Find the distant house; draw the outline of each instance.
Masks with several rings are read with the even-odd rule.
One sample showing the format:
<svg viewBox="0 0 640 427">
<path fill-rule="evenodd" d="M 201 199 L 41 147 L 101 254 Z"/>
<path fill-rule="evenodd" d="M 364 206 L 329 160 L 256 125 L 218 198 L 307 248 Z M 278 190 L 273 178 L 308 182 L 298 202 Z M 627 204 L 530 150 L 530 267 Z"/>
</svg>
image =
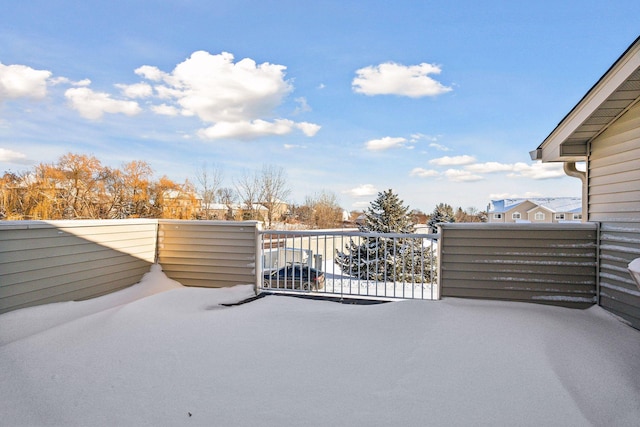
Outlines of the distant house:
<svg viewBox="0 0 640 427">
<path fill-rule="evenodd" d="M 241 205 L 235 203 L 229 204 L 216 203 L 212 203 L 208 205 L 208 209 L 204 212 L 203 219 L 226 220 L 240 220 L 242 215 L 241 214 Z"/>
<path fill-rule="evenodd" d="M 545 162 L 563 162 L 566 174 L 582 179 L 583 187 L 583 210 L 587 221 L 599 223 L 599 304 L 603 307 L 628 321 L 640 329 L 640 294 L 627 269 L 629 262 L 640 257 L 640 36 L 632 44 L 535 150 L 530 153 L 533 160 Z M 586 169 L 582 171 L 576 168 L 576 162 L 586 162 Z"/>
<path fill-rule="evenodd" d="M 218 203 L 209 203 L 208 208 L 203 207 L 201 214 L 202 219 L 225 220 L 238 220 L 255 219 L 261 221 L 265 221 L 268 217 L 268 209 L 265 205 L 266 203 L 253 203 L 249 209 L 245 203 L 232 203 L 228 204 Z M 273 215 L 276 220 L 280 220 L 288 211 L 289 207 L 285 202 L 281 202 L 274 206 L 274 210 Z"/>
<path fill-rule="evenodd" d="M 162 209 L 162 218 L 185 219 L 194 219 L 201 210 L 202 200 L 194 193 L 175 190 L 170 190 L 163 194 Z"/>
<path fill-rule="evenodd" d="M 582 202 L 580 197 L 558 197 L 556 198 L 516 198 L 510 199 L 492 200 L 488 207 L 488 222 L 493 223 L 517 223 L 521 222 L 532 223 L 554 223 L 572 221 L 582 221 Z"/>
</svg>

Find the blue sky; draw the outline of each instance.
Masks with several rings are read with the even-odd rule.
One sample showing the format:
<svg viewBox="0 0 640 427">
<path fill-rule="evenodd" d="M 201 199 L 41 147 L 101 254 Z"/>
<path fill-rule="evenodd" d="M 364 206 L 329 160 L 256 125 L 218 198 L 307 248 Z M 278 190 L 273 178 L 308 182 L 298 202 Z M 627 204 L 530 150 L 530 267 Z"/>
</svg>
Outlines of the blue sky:
<svg viewBox="0 0 640 427">
<path fill-rule="evenodd" d="M 437 203 L 484 209 L 492 198 L 539 196 L 580 196 L 580 180 L 564 176 L 560 166 L 531 163 L 529 155 L 639 34 L 640 1 L 437 2 L 425 1 L 226 1 L 187 0 L 31 1 L 4 3 L 0 17 L 0 171 L 25 171 L 40 162 L 53 162 L 67 152 L 95 155 L 103 164 L 116 167 L 135 159 L 149 162 L 158 177 L 165 175 L 179 182 L 195 179 L 204 162 L 221 169 L 227 187 L 244 172 L 260 170 L 264 164 L 283 168 L 292 191 L 290 200 L 298 203 L 321 191 L 332 191 L 346 210 L 366 208 L 380 190 L 393 189 L 410 207 L 430 213 Z"/>
</svg>

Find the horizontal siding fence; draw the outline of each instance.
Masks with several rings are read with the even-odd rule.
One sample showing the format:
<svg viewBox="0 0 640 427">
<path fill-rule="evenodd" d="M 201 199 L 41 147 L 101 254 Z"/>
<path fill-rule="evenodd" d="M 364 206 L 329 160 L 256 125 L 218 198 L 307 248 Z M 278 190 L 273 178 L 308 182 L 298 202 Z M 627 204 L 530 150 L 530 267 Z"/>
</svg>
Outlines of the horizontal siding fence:
<svg viewBox="0 0 640 427">
<path fill-rule="evenodd" d="M 256 260 L 259 225 L 257 221 L 205 221 L 159 220 L 158 241 L 158 262 L 167 276 L 186 286 L 211 287 L 219 288 L 245 284 L 256 286 L 257 276 Z"/>
<path fill-rule="evenodd" d="M 598 225 L 593 223 L 560 224 L 441 224 L 440 263 L 439 280 L 443 297 L 459 297 L 543 303 L 583 309 L 596 303 L 598 258 L 597 243 Z"/>
<path fill-rule="evenodd" d="M 261 231 L 258 222 L 142 220 L 61 221 L 0 221 L 0 313 L 33 305 L 90 298 L 125 288 L 138 282 L 153 262 L 160 262 L 166 275 L 187 286 L 220 287 L 251 283 L 259 291 L 375 299 L 463 297 L 545 303 L 580 308 L 595 304 L 600 290 L 600 305 L 615 313 L 623 314 L 637 327 L 636 307 L 640 304 L 640 295 L 626 271 L 626 264 L 639 256 L 640 230 L 633 224 L 605 224 L 600 231 L 596 223 L 576 224 L 441 224 L 439 234 L 396 234 L 362 233 L 355 230 L 291 231 Z M 265 277 L 289 265 L 318 269 L 325 278 L 321 289 L 288 286 L 288 281 L 270 280 L 265 284 Z M 350 268 L 337 262 L 339 252 L 351 257 Z M 348 251 L 347 246 L 359 247 L 366 243 L 367 251 Z"/>
<path fill-rule="evenodd" d="M 605 131 L 590 143 L 591 152 L 588 163 L 588 208 L 590 221 L 597 221 L 601 224 L 600 233 L 600 284 L 599 305 L 628 322 L 636 328 L 640 329 L 640 292 L 632 280 L 627 268 L 628 263 L 640 256 L 640 192 L 638 187 L 640 182 L 640 102 L 623 115 Z"/>
<path fill-rule="evenodd" d="M 317 296 L 377 299 L 439 299 L 439 294 L 436 281 L 437 265 L 436 253 L 438 234 L 395 234 L 367 233 L 343 229 L 315 231 L 278 231 L 270 230 L 261 232 L 262 256 L 260 262 L 262 271 L 258 287 L 260 291 L 283 293 L 305 294 Z M 301 266 L 309 272 L 311 268 L 319 271 L 325 278 L 322 288 L 306 287 L 303 280 L 287 277 L 287 266 Z M 337 260 L 339 252 L 350 257 L 351 269 L 341 268 Z M 350 251 L 345 249 L 352 244 L 357 246 L 365 245 L 369 251 Z"/>
<path fill-rule="evenodd" d="M 94 221 L 0 221 L 0 313 L 40 304 L 91 298 L 127 287 L 138 282 L 154 262 L 156 246 L 157 220 L 102 220 Z"/>
<path fill-rule="evenodd" d="M 640 258 L 640 223 L 611 223 L 601 225 L 600 234 L 600 284 L 599 304 L 604 308 L 629 322 L 635 328 L 640 329 L 640 292 L 630 276 L 627 265 L 636 258 Z"/>
</svg>

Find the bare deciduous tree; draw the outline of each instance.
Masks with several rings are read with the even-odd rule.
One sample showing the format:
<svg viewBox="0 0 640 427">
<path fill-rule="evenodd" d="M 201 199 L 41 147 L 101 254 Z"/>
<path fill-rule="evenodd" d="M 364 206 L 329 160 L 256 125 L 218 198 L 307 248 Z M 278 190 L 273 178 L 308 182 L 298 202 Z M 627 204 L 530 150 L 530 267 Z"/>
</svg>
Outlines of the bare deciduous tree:
<svg viewBox="0 0 640 427">
<path fill-rule="evenodd" d="M 59 183 L 58 187 L 61 193 L 59 197 L 65 203 L 64 212 L 64 218 L 97 218 L 97 213 L 94 208 L 93 200 L 102 168 L 100 161 L 93 156 L 91 156 L 69 153 L 62 156 L 59 160 L 57 166 L 64 176 L 64 180 Z"/>
<path fill-rule="evenodd" d="M 227 207 L 227 211 L 224 218 L 227 220 L 234 220 L 235 218 L 234 205 L 237 200 L 238 196 L 234 189 L 227 187 L 223 187 L 218 190 L 218 200 Z"/>
<path fill-rule="evenodd" d="M 343 210 L 339 205 L 335 193 L 323 191 L 318 195 L 315 211 L 315 219 L 317 227 L 322 229 L 331 228 L 336 228 L 342 226 L 343 216 Z"/>
<path fill-rule="evenodd" d="M 259 201 L 267 210 L 267 228 L 272 228 L 275 217 L 283 214 L 282 209 L 286 204 L 284 200 L 288 197 L 291 191 L 287 186 L 286 176 L 283 168 L 271 165 L 264 165 L 260 174 L 259 179 L 260 197 Z"/>
<path fill-rule="evenodd" d="M 151 179 L 153 171 L 148 163 L 144 161 L 132 161 L 122 166 L 123 173 L 124 189 L 126 195 L 125 204 L 128 208 L 128 216 L 134 218 L 148 217 L 151 213 L 150 190 Z"/>
<path fill-rule="evenodd" d="M 114 169 L 107 167 L 102 170 L 100 181 L 101 195 L 99 203 L 100 218 L 119 219 L 126 218 L 127 214 L 126 195 L 124 179 L 122 172 L 118 169 Z"/>
<path fill-rule="evenodd" d="M 60 157 L 56 164 L 40 163 L 31 170 L 19 174 L 7 173 L 0 177 L 0 219 L 44 219 L 157 217 L 190 219 L 195 217 L 200 205 L 193 186 L 188 180 L 183 184 L 176 184 L 165 176 L 156 181 L 152 179 L 153 172 L 149 164 L 143 161 L 134 161 L 124 164 L 120 170 L 102 166 L 99 160 L 92 156 L 69 153 Z"/>
<path fill-rule="evenodd" d="M 0 219 L 4 220 L 21 219 L 23 214 L 23 193 L 21 184 L 22 180 L 21 176 L 12 172 L 5 172 L 3 176 L 0 179 Z"/>
<path fill-rule="evenodd" d="M 199 185 L 199 191 L 202 201 L 202 206 L 204 210 L 204 219 L 211 219 L 210 211 L 212 203 L 215 203 L 217 194 L 223 181 L 223 173 L 222 168 L 214 164 L 209 167 L 205 161 L 197 172 L 197 178 Z"/>
<path fill-rule="evenodd" d="M 250 219 L 260 220 L 258 206 L 260 195 L 260 190 L 259 177 L 257 173 L 244 170 L 238 179 L 234 181 L 235 188 L 243 208 L 243 219 Z"/>
</svg>

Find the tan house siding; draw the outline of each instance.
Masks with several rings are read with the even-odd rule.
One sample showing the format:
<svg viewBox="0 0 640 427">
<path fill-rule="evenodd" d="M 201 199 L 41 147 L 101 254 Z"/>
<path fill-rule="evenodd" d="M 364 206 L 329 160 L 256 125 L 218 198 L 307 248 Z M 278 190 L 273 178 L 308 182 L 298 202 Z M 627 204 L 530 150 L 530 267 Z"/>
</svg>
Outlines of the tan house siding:
<svg viewBox="0 0 640 427">
<path fill-rule="evenodd" d="M 589 220 L 601 222 L 600 253 L 600 305 L 631 322 L 636 328 L 640 328 L 640 293 L 627 271 L 627 264 L 634 259 L 640 257 L 640 104 L 637 104 L 619 119 L 608 129 L 591 143 L 591 150 L 588 165 L 588 198 Z"/>
<path fill-rule="evenodd" d="M 567 198 L 534 198 L 530 200 L 524 199 L 507 210 L 501 211 L 502 207 L 495 210 L 490 209 L 488 213 L 489 223 L 519 223 L 523 222 L 540 223 L 556 223 L 575 220 L 580 221 L 582 219 L 574 217 L 581 214 L 574 214 L 572 205 L 556 206 L 550 205 L 550 203 L 562 201 Z M 536 218 L 536 213 L 542 213 L 544 218 Z M 502 218 L 495 218 L 495 214 L 499 214 Z M 492 201 L 493 204 L 502 201 Z"/>
<path fill-rule="evenodd" d="M 224 287 L 242 284 L 256 284 L 257 276 L 256 256 L 258 237 L 258 221 L 233 222 L 229 221 L 183 221 L 159 220 L 158 245 L 158 260 L 167 276 L 186 286 L 215 287 Z"/>
<path fill-rule="evenodd" d="M 529 220 L 527 212 L 535 206 L 535 204 L 529 201 L 526 201 L 509 210 L 505 214 L 505 223 L 515 223 L 519 221 L 525 221 Z M 520 214 L 520 218 L 517 219 L 512 216 L 516 213 Z"/>
<path fill-rule="evenodd" d="M 40 304 L 89 298 L 118 290 L 138 282 L 154 261 L 157 229 L 157 220 L 126 220 L 106 221 L 12 221 L 0 222 L 0 313 L 16 309 Z"/>
<path fill-rule="evenodd" d="M 633 283 L 627 268 L 629 262 L 640 256 L 640 37 L 638 37 L 614 63 L 538 147 L 530 153 L 532 159 L 547 162 L 565 162 L 564 169 L 568 175 L 581 179 L 583 183 L 583 212 L 585 220 L 600 223 L 599 303 L 640 330 L 640 293 Z M 574 163 L 587 160 L 587 172 L 580 172 Z"/>
<path fill-rule="evenodd" d="M 553 218 L 553 214 L 547 210 L 543 208 L 536 206 L 528 212 L 528 216 L 529 220 L 533 223 L 548 223 L 552 222 Z M 544 216 L 540 219 L 536 219 L 536 214 L 540 214 Z"/>
<path fill-rule="evenodd" d="M 571 307 L 586 307 L 595 304 L 596 286 L 596 250 L 597 224 L 442 224 L 439 251 L 440 266 L 439 279 L 442 297 L 482 298 L 551 304 Z"/>
</svg>

